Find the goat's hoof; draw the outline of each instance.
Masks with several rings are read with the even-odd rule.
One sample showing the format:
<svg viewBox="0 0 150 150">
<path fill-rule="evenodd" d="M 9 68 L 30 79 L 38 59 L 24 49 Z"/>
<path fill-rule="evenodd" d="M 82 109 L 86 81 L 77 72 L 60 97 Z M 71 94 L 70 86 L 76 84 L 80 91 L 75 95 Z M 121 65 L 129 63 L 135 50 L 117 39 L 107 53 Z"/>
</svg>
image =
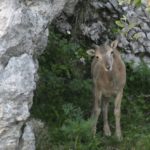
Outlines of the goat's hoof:
<svg viewBox="0 0 150 150">
<path fill-rule="evenodd" d="M 92 134 L 95 139 L 96 132 L 96 128 L 93 128 L 92 130 Z"/>
<path fill-rule="evenodd" d="M 111 136 L 111 132 L 109 126 L 105 126 L 107 127 L 104 127 L 104 135 L 107 136 Z"/>
<path fill-rule="evenodd" d="M 110 131 L 108 132 L 103 133 L 106 135 L 104 136 L 111 136 L 111 132 Z"/>
<path fill-rule="evenodd" d="M 120 134 L 116 134 L 116 136 L 117 140 L 121 142 L 123 140 L 123 136 Z"/>
<path fill-rule="evenodd" d="M 117 140 L 121 142 L 122 140 L 123 142 L 123 137 L 121 136 L 122 137 L 117 137 Z"/>
</svg>

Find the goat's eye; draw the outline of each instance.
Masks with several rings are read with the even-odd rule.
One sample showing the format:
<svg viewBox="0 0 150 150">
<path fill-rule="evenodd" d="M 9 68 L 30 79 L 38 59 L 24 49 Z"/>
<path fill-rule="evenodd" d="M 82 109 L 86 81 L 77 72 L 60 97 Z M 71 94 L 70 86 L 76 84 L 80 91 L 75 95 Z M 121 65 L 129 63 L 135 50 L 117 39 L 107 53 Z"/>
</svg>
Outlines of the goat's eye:
<svg viewBox="0 0 150 150">
<path fill-rule="evenodd" d="M 114 51 L 111 51 L 112 56 L 114 53 Z"/>
<path fill-rule="evenodd" d="M 99 59 L 99 57 L 97 56 L 94 57 L 97 59 Z"/>
</svg>

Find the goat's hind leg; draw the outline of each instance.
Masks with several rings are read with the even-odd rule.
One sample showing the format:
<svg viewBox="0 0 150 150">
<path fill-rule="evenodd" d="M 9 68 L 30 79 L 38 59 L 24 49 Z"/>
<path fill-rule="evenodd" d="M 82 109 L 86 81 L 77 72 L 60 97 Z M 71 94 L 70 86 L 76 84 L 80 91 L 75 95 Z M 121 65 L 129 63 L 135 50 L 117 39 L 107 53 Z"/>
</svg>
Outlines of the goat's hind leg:
<svg viewBox="0 0 150 150">
<path fill-rule="evenodd" d="M 109 98 L 107 97 L 103 97 L 102 102 L 103 106 L 102 104 L 103 119 L 103 128 L 105 136 L 111 136 L 111 133 L 108 121 L 108 112 L 109 102 Z"/>
<path fill-rule="evenodd" d="M 102 93 L 96 89 L 92 92 L 94 93 L 94 102 L 92 114 L 91 119 L 92 117 L 92 132 L 94 137 L 96 133 L 96 128 L 98 119 L 101 111 L 101 107 L 100 109 L 101 105 L 101 101 Z"/>
<path fill-rule="evenodd" d="M 115 100 L 115 106 L 114 111 L 116 126 L 116 135 L 118 139 L 118 140 L 122 140 L 122 136 L 120 123 L 121 111 L 121 104 L 123 92 L 123 90 L 121 90 L 117 95 L 116 99 Z"/>
</svg>

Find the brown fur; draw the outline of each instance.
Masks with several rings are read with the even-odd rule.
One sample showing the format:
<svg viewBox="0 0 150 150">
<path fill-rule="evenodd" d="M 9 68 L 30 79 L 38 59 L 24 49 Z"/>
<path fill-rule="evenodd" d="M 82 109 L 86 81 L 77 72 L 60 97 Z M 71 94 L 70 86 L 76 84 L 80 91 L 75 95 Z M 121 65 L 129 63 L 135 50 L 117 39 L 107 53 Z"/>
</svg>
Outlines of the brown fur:
<svg viewBox="0 0 150 150">
<path fill-rule="evenodd" d="M 96 132 L 96 127 L 99 115 L 100 115 L 101 109 L 101 96 L 103 99 L 103 104 L 102 106 L 104 122 L 104 131 L 105 135 L 109 136 L 112 134 L 111 133 L 108 122 L 108 106 L 109 102 L 108 98 L 112 96 L 116 96 L 114 113 L 116 121 L 116 134 L 119 139 L 121 139 L 121 135 L 120 118 L 120 110 L 121 102 L 123 91 L 126 81 L 126 72 L 125 65 L 121 58 L 120 53 L 116 50 L 116 46 L 111 46 L 107 45 L 105 46 L 97 47 L 93 56 L 95 56 L 92 62 L 91 69 L 94 87 L 93 86 L 94 104 L 92 115 L 92 116 L 94 123 L 92 129 L 94 135 Z M 113 56 L 108 56 L 113 59 L 112 68 L 113 69 L 107 71 L 106 66 L 110 67 L 112 63 L 107 63 L 109 58 L 106 56 L 106 53 L 110 54 L 109 53 L 108 51 L 112 52 L 113 50 Z M 114 44 L 113 42 L 112 45 Z M 111 64 L 109 65 L 106 64 Z"/>
</svg>

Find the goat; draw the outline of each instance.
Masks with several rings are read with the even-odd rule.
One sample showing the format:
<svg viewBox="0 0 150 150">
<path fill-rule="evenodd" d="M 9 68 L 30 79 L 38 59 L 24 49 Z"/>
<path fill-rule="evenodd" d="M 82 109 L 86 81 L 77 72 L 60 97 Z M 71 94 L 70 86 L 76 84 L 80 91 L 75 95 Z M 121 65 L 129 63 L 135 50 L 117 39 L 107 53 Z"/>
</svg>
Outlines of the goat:
<svg viewBox="0 0 150 150">
<path fill-rule="evenodd" d="M 120 110 L 123 91 L 126 81 L 126 68 L 124 63 L 121 58 L 119 51 L 116 48 L 118 44 L 118 40 L 114 40 L 110 45 L 106 43 L 105 44 L 100 46 L 96 45 L 95 44 L 95 49 L 93 49 L 87 50 L 87 54 L 91 55 L 89 56 L 94 56 L 91 66 L 91 72 L 93 80 L 93 90 L 94 102 L 92 114 L 93 123 L 92 126 L 92 131 L 95 136 L 96 132 L 96 129 L 98 118 L 100 114 L 101 110 L 101 105 L 102 103 L 103 121 L 103 127 L 104 135 L 107 136 L 111 136 L 111 133 L 108 121 L 108 114 L 109 98 L 112 96 L 116 96 L 114 104 L 114 105 L 115 127 L 116 125 L 115 133 L 118 139 L 121 140 L 122 136 L 120 124 L 120 120 L 121 114 Z"/>
</svg>

